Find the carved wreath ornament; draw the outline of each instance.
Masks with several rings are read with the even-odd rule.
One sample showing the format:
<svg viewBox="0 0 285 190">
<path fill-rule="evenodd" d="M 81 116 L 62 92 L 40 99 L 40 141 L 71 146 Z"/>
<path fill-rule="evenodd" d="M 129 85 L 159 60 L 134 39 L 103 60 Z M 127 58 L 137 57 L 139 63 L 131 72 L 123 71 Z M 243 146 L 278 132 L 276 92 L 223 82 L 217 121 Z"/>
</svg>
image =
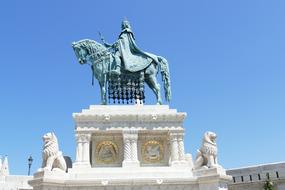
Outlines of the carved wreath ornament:
<svg viewBox="0 0 285 190">
<path fill-rule="evenodd" d="M 145 162 L 152 163 L 160 162 L 163 158 L 163 147 L 161 143 L 155 140 L 149 140 L 151 141 L 147 141 L 142 148 L 142 155 Z"/>
<path fill-rule="evenodd" d="M 117 161 L 118 157 L 118 153 L 119 153 L 117 145 L 111 141 L 101 141 L 96 147 L 96 158 L 97 162 L 107 164 L 113 163 Z"/>
</svg>

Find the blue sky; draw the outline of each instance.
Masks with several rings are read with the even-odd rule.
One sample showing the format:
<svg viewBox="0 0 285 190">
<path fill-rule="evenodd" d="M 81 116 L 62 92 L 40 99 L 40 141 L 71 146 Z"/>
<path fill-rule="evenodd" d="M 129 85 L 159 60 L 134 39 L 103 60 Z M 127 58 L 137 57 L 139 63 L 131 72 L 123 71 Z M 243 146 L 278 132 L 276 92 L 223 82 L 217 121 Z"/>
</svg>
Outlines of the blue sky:
<svg viewBox="0 0 285 190">
<path fill-rule="evenodd" d="M 77 1 L 73 0 L 65 1 L 19 1 L 7 0 L 1 2 L 0 11 L 0 88 L 0 127 L 0 154 L 9 156 L 10 173 L 15 174 L 27 174 L 27 160 L 30 154 L 34 157 L 32 173 L 41 165 L 42 134 L 53 130 L 58 137 L 61 150 L 74 159 L 75 153 L 74 123 L 72 117 L 72 112 L 78 112 L 92 104 L 99 104 L 99 85 L 91 86 L 91 73 L 89 67 L 78 65 L 70 43 L 81 39 L 88 38 L 100 41 L 97 32 L 100 31 L 110 43 L 116 40 L 120 31 L 121 21 L 126 17 L 131 22 L 138 46 L 143 50 L 166 57 L 170 65 L 173 98 L 170 107 L 188 113 L 185 123 L 186 133 L 185 139 L 186 151 L 192 153 L 194 157 L 200 145 L 203 133 L 208 130 L 215 131 L 218 135 L 219 157 L 220 163 L 227 168 L 285 160 L 284 146 L 285 106 L 285 64 L 285 1 L 279 0 L 272 1 L 262 0 L 238 0 L 164 1 L 160 0 L 134 1 Z M 147 104 L 154 104 L 153 94 L 147 90 Z"/>
</svg>

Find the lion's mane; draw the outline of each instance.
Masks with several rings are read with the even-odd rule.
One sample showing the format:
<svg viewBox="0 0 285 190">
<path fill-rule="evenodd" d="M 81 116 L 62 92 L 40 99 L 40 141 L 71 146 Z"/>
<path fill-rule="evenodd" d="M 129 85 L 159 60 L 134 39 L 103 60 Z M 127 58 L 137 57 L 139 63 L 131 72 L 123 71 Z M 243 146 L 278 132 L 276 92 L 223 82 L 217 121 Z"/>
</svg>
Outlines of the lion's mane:
<svg viewBox="0 0 285 190">
<path fill-rule="evenodd" d="M 58 142 L 56 136 L 51 133 L 49 133 L 45 135 L 44 138 L 43 153 L 43 157 L 46 158 L 50 157 L 51 156 L 57 155 L 57 154 L 59 151 Z"/>
<path fill-rule="evenodd" d="M 200 151 L 206 154 L 217 155 L 217 146 L 215 141 L 216 137 L 216 135 L 215 134 L 211 132 L 207 132 L 204 136 L 202 145 L 200 150 L 202 150 Z"/>
</svg>

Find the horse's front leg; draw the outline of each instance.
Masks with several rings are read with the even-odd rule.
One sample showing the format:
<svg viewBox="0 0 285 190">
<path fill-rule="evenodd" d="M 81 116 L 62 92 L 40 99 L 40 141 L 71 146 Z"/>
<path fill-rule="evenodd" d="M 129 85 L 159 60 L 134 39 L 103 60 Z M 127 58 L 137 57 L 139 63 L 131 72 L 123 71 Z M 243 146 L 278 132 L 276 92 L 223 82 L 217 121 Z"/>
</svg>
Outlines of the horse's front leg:
<svg viewBox="0 0 285 190">
<path fill-rule="evenodd" d="M 102 76 L 102 77 L 99 83 L 100 83 L 101 100 L 101 104 L 104 105 L 108 104 L 107 103 L 106 87 L 106 75 Z"/>
<path fill-rule="evenodd" d="M 107 103 L 105 99 L 105 95 L 106 91 L 104 83 L 101 83 L 100 81 L 100 89 L 101 101 L 101 105 L 106 105 Z"/>
</svg>

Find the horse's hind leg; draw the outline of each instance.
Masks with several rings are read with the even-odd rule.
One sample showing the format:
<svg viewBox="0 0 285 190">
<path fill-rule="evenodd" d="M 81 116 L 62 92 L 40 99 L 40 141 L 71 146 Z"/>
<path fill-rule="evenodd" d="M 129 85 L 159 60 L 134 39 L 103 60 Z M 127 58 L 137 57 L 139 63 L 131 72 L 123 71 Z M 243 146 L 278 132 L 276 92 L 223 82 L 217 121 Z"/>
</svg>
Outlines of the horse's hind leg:
<svg viewBox="0 0 285 190">
<path fill-rule="evenodd" d="M 152 90 L 155 94 L 157 99 L 157 104 L 161 105 L 162 103 L 162 101 L 160 91 L 160 85 L 157 80 L 154 74 L 150 75 L 149 75 L 146 81 L 146 82 L 148 85 Z"/>
</svg>

